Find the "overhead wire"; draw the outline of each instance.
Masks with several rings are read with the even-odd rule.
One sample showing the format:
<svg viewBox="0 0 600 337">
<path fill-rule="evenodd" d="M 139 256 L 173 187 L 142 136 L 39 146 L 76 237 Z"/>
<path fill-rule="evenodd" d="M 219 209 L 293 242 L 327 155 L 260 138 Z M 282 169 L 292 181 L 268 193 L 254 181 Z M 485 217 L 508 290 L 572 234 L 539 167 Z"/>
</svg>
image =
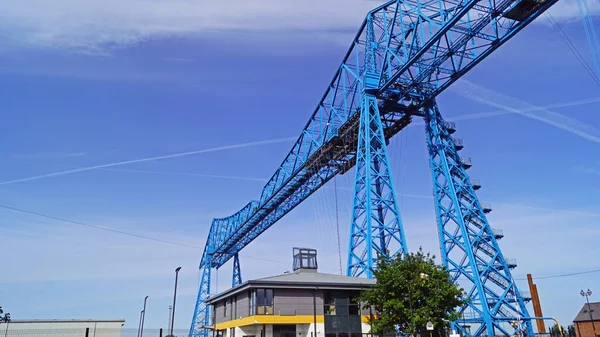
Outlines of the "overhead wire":
<svg viewBox="0 0 600 337">
<path fill-rule="evenodd" d="M 164 243 L 180 246 L 197 249 L 202 249 L 203 247 L 196 246 L 192 245 L 168 240 L 146 236 L 146 235 L 137 234 L 120 230 L 86 223 L 78 221 L 70 220 L 65 218 L 54 216 L 10 206 L 6 205 L 0 204 L 0 208 L 2 208 L 26 214 L 33 215 L 50 219 L 59 221 L 78 225 L 102 230 L 115 233 L 148 240 Z"/>
<path fill-rule="evenodd" d="M 203 249 L 204 247 L 197 246 L 179 242 L 133 233 L 125 231 L 97 225 L 95 225 L 79 221 L 67 219 L 63 217 L 55 216 L 11 206 L 0 204 L 0 208 L 2 208 L 21 213 L 45 218 L 81 226 L 102 230 L 114 233 L 138 238 L 183 247 L 197 249 Z M 289 264 L 289 263 L 281 261 L 250 256 L 241 254 L 239 255 L 250 259 L 276 263 Z"/>
<path fill-rule="evenodd" d="M 338 254 L 340 273 L 341 276 L 343 273 L 342 261 L 341 248 L 340 230 L 339 221 L 339 212 L 338 205 L 337 182 L 338 176 L 334 177 L 334 193 L 335 213 L 335 217 L 337 237 Z"/>
<path fill-rule="evenodd" d="M 324 247 L 326 246 L 324 242 L 328 234 L 328 216 L 326 204 L 325 199 L 327 198 L 323 195 L 327 192 L 327 188 L 320 188 L 312 194 L 310 198 L 313 204 L 313 213 L 315 225 L 317 233 L 317 243 L 319 250 L 324 251 Z M 317 175 L 317 171 L 315 167 L 311 167 L 309 172 L 309 176 Z"/>
<path fill-rule="evenodd" d="M 600 87 L 600 79 L 595 75 L 593 70 L 590 66 L 585 60 L 582 55 L 569 37 L 550 13 L 546 11 L 545 16 L 559 36 L 583 67 L 586 71 L 592 78 L 596 84 Z"/>
<path fill-rule="evenodd" d="M 2 208 L 22 213 L 41 217 L 68 223 L 74 224 L 91 228 L 103 230 L 115 233 L 163 243 L 186 247 L 188 248 L 201 249 L 202 247 L 195 246 L 183 243 L 151 237 L 150 236 L 137 234 L 125 231 L 112 229 L 107 227 L 99 226 L 55 216 L 45 214 L 16 207 L 0 204 L 0 208 Z M 537 280 L 559 278 L 600 272 L 600 269 L 594 269 L 592 270 L 551 275 L 536 277 Z M 261 258 L 240 254 L 240 256 L 247 258 L 269 262 L 285 264 L 289 264 L 286 262 L 270 259 Z M 526 280 L 526 278 L 515 278 L 515 280 Z"/>
<path fill-rule="evenodd" d="M 536 280 L 549 279 L 565 277 L 595 273 L 600 272 L 600 269 L 593 269 L 595 270 L 591 270 L 585 271 L 560 274 L 538 277 L 535 278 Z M 522 280 L 527 280 L 527 278 L 515 278 L 515 280 L 519 280 L 524 281 Z"/>
<path fill-rule="evenodd" d="M 580 11 L 580 15 L 583 22 L 587 40 L 592 53 L 592 59 L 596 70 L 597 75 L 600 79 L 600 68 L 597 57 L 596 52 L 600 52 L 600 47 L 598 44 L 598 39 L 591 15 L 588 5 L 587 0 L 576 0 L 578 6 Z"/>
</svg>

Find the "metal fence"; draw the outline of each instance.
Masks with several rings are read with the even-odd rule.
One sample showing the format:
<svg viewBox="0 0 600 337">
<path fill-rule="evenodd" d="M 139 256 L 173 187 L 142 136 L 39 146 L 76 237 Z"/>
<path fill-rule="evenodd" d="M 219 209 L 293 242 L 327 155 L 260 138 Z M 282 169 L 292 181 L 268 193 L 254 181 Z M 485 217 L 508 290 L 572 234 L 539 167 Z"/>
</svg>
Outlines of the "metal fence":
<svg viewBox="0 0 600 337">
<path fill-rule="evenodd" d="M 0 337 L 138 337 L 138 330 L 127 328 L 117 329 L 87 328 L 45 329 L 13 329 L 0 326 Z M 160 329 L 144 328 L 142 337 L 167 337 L 169 333 L 168 329 Z M 182 329 L 173 329 L 173 337 L 187 337 L 190 330 Z"/>
</svg>

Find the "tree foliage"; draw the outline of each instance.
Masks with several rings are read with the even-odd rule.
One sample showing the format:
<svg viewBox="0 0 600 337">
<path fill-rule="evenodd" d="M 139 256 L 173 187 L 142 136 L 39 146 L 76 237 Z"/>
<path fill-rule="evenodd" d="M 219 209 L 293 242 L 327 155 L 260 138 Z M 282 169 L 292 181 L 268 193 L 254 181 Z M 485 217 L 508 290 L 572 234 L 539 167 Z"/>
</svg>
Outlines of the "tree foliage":
<svg viewBox="0 0 600 337">
<path fill-rule="evenodd" d="M 567 337 L 576 337 L 576 335 L 574 325 L 569 325 L 565 330 L 565 326 L 561 326 L 563 332 L 562 336 Z M 551 337 L 560 337 L 561 335 L 558 325 L 554 324 L 551 328 L 550 326 L 549 332 Z"/>
<path fill-rule="evenodd" d="M 571 324 L 570 326 L 569 324 L 567 331 L 567 335 L 570 337 L 576 337 L 576 335 L 575 328 L 573 324 Z"/>
<path fill-rule="evenodd" d="M 410 253 L 402 258 L 382 258 L 378 261 L 376 269 L 373 271 L 376 282 L 375 286 L 363 292 L 361 296 L 365 309 L 371 308 L 375 316 L 370 323 L 372 332 L 376 334 L 394 334 L 397 325 L 401 331 L 409 333 L 421 331 L 425 332 L 426 324 L 431 321 L 434 325 L 436 335 L 440 335 L 449 320 L 456 320 L 459 316 L 455 309 L 464 304 L 464 290 L 452 282 L 446 268 L 435 264 L 433 255 L 423 253 L 422 248 L 416 253 Z"/>
<path fill-rule="evenodd" d="M 551 337 L 559 337 L 561 336 L 561 332 L 558 325 L 557 326 L 556 324 L 549 328 L 549 333 Z M 566 334 L 566 330 L 561 325 L 561 327 Z"/>
<path fill-rule="evenodd" d="M 0 307 L 0 322 L 11 322 L 10 313 L 4 313 L 4 312 L 1 306 Z"/>
</svg>

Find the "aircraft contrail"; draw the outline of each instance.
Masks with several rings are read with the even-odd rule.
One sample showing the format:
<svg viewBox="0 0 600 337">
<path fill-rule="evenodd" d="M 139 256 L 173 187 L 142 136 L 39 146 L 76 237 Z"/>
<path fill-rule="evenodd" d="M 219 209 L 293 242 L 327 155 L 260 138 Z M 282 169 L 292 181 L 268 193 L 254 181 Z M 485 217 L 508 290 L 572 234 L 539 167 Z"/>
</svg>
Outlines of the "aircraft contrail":
<svg viewBox="0 0 600 337">
<path fill-rule="evenodd" d="M 227 150 L 243 148 L 285 142 L 294 140 L 298 137 L 286 137 L 288 138 L 283 138 L 261 141 L 243 143 L 193 151 L 145 158 L 111 163 L 86 167 L 45 174 L 24 178 L 0 182 L 0 185 L 6 185 L 16 183 L 36 180 L 64 175 L 81 172 L 94 170 L 130 164 L 153 161 L 187 156 Z"/>
<path fill-rule="evenodd" d="M 257 178 L 234 176 L 217 175 L 211 174 L 196 173 L 176 172 L 162 171 L 140 170 L 127 169 L 111 168 L 98 168 L 97 170 L 109 171 L 118 172 L 143 173 L 148 174 L 155 174 L 183 176 L 191 176 L 222 179 L 238 180 L 251 181 L 256 181 L 266 183 L 270 179 L 266 178 Z"/>
<path fill-rule="evenodd" d="M 528 118 L 537 120 L 564 130 L 568 132 L 593 142 L 600 143 L 600 131 L 576 119 L 551 111 L 546 108 L 541 108 L 515 98 L 483 87 L 467 80 L 458 81 L 456 87 L 459 94 L 469 99 L 502 109 Z M 524 109 L 517 109 L 506 104 L 511 101 L 520 105 L 528 106 Z M 536 115 L 535 111 L 539 112 Z"/>
<path fill-rule="evenodd" d="M 595 98 L 585 99 L 561 103 L 557 103 L 540 106 L 533 106 L 528 108 L 522 109 L 518 109 L 519 112 L 511 111 L 503 109 L 497 111 L 482 113 L 469 114 L 446 118 L 446 120 L 451 121 L 458 121 L 482 118 L 505 115 L 531 112 L 544 110 L 551 109 L 569 107 L 582 105 L 596 103 L 600 103 L 600 96 Z"/>
<path fill-rule="evenodd" d="M 531 114 L 531 112 L 540 111 L 545 111 L 563 118 L 582 123 L 568 117 L 547 110 L 551 108 L 559 108 L 576 106 L 600 102 L 600 97 L 553 104 L 542 106 L 535 106 L 531 105 L 523 109 L 515 109 L 502 104 L 495 103 L 488 100 L 483 101 L 481 97 L 468 94 L 463 91 L 459 93 L 468 98 L 503 109 L 501 110 L 483 113 L 468 114 L 454 117 L 446 118 L 450 121 L 455 121 L 477 119 L 510 114 L 520 114 L 555 126 L 596 142 L 600 142 L 600 137 L 590 135 L 582 131 L 567 127 L 558 123 Z M 139 159 L 86 167 L 52 173 L 7 181 L 0 182 L 0 185 L 6 185 L 15 183 L 24 182 L 81 172 L 102 169 L 131 164 L 186 156 L 240 148 L 257 146 L 296 140 L 297 136 L 277 139 L 237 144 L 207 149 Z M 244 180 L 261 181 L 259 178 L 235 177 L 210 175 L 203 175 L 209 177 Z M 465 80 L 458 82 L 488 90 Z M 422 125 L 422 123 L 413 123 L 408 126 Z M 160 174 L 176 174 L 169 172 L 160 172 Z M 141 173 L 154 173 L 159 174 L 159 172 L 138 172 Z M 180 173 L 179 175 L 193 175 Z M 497 95 L 501 94 L 493 93 Z"/>
<path fill-rule="evenodd" d="M 532 106 L 527 108 L 508 110 L 503 106 L 501 110 L 479 113 L 460 115 L 459 116 L 445 117 L 445 120 L 450 121 L 459 121 L 477 119 L 506 115 L 532 112 L 558 108 L 570 107 L 583 105 L 596 103 L 600 103 L 600 97 L 594 97 L 596 98 L 591 98 L 559 103 L 557 103 L 539 106 Z M 418 126 L 422 126 L 425 124 L 421 122 L 413 122 L 406 127 Z M 462 96 L 472 99 L 473 97 L 467 96 L 463 93 L 458 93 Z"/>
</svg>

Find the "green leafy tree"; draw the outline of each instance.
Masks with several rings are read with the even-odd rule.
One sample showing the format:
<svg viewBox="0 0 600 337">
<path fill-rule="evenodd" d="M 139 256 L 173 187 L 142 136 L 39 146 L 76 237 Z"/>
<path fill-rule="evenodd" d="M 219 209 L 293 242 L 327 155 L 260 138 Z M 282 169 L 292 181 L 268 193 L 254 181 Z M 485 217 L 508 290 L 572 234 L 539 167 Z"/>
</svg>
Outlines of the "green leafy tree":
<svg viewBox="0 0 600 337">
<path fill-rule="evenodd" d="M 395 334 L 395 326 L 399 327 L 401 331 L 408 333 L 426 332 L 426 324 L 431 321 L 434 325 L 433 336 L 441 336 L 451 320 L 460 318 L 455 309 L 465 303 L 463 290 L 450 280 L 450 276 L 445 267 L 436 265 L 434 261 L 435 256 L 428 254 L 424 254 L 421 247 L 417 253 L 410 253 L 403 258 L 380 258 L 373 273 L 377 284 L 361 293 L 361 300 L 364 304 L 364 308 L 374 310 L 374 317 L 370 323 L 372 332 L 376 334 Z"/>
<path fill-rule="evenodd" d="M 562 329 L 562 336 L 567 337 L 576 337 L 576 335 L 574 325 L 570 324 L 565 330 L 565 327 L 561 325 Z M 554 324 L 549 330 L 551 337 L 559 337 L 561 336 L 561 332 L 560 332 L 557 324 Z"/>
<path fill-rule="evenodd" d="M 570 337 L 576 337 L 576 335 L 575 328 L 573 324 L 572 324 L 568 326 L 567 331 L 567 335 Z"/>
<path fill-rule="evenodd" d="M 0 307 L 0 322 L 11 322 L 10 313 L 4 313 L 4 312 L 1 306 Z"/>
<path fill-rule="evenodd" d="M 551 328 L 550 326 L 549 332 L 551 336 L 552 337 L 560 337 L 561 335 L 561 331 L 559 330 L 559 326 L 556 324 L 554 324 Z M 562 336 L 566 337 L 567 330 L 563 327 L 561 325 L 562 330 L 565 335 Z"/>
</svg>

